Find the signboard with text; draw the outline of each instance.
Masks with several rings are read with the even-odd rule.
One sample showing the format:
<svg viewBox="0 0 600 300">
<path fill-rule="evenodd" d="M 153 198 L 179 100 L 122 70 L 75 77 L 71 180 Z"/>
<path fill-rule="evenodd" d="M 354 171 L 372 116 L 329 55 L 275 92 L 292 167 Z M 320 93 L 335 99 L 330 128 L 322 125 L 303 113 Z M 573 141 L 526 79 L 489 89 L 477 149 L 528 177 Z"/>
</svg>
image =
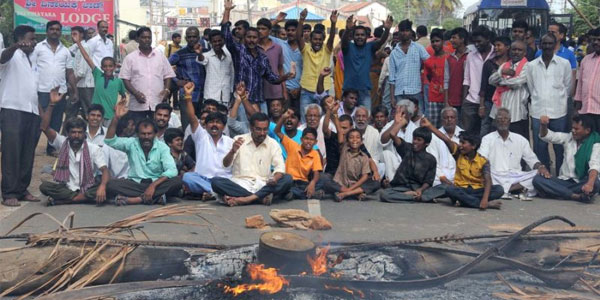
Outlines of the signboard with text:
<svg viewBox="0 0 600 300">
<path fill-rule="evenodd" d="M 501 5 L 502 7 L 521 6 L 527 6 L 527 0 L 501 0 Z"/>
<path fill-rule="evenodd" d="M 14 0 L 15 22 L 15 26 L 22 25 L 28 25 L 34 27 L 37 33 L 42 34 L 46 32 L 46 22 L 53 20 L 58 20 L 63 26 L 63 34 L 69 34 L 72 26 L 92 27 L 96 28 L 98 20 L 106 20 L 109 24 L 109 33 L 114 33 L 114 0 L 56 0 L 52 1 L 30 0 Z"/>
</svg>

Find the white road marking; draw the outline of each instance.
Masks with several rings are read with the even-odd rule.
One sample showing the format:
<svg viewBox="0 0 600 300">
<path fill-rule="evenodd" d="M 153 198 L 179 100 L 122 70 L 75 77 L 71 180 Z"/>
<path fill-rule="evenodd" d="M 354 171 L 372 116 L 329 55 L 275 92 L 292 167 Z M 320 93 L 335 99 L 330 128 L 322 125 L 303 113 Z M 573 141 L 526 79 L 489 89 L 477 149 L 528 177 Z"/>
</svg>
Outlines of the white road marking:
<svg viewBox="0 0 600 300">
<path fill-rule="evenodd" d="M 320 200 L 316 199 L 311 199 L 307 201 L 308 207 L 308 211 L 310 215 L 315 216 L 321 216 L 321 213 Z"/>
</svg>

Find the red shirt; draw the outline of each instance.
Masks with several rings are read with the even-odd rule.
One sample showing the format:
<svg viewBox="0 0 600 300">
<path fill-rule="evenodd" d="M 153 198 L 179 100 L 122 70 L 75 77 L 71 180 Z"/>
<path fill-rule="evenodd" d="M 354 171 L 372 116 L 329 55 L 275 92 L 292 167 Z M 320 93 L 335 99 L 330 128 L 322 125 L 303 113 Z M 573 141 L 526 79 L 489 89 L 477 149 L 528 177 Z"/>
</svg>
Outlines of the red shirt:
<svg viewBox="0 0 600 300">
<path fill-rule="evenodd" d="M 467 57 L 468 52 L 466 52 L 459 58 L 454 55 L 455 54 L 448 55 L 446 61 L 448 68 L 449 77 L 448 92 L 448 101 L 450 105 L 455 106 L 459 106 L 462 104 L 465 63 Z"/>
<path fill-rule="evenodd" d="M 428 97 L 429 102 L 434 102 L 439 103 L 444 102 L 444 76 L 445 62 L 448 55 L 444 55 L 440 56 L 430 56 L 424 63 L 424 75 L 429 83 L 429 92 Z"/>
</svg>

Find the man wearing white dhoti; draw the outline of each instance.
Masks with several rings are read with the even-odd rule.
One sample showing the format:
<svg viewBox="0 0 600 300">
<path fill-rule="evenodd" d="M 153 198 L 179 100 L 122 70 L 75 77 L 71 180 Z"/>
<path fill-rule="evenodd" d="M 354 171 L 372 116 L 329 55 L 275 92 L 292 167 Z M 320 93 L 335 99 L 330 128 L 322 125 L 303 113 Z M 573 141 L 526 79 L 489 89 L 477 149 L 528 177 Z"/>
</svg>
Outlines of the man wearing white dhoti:
<svg viewBox="0 0 600 300">
<path fill-rule="evenodd" d="M 481 145 L 478 152 L 490 161 L 493 184 L 502 185 L 505 195 L 503 198 L 511 198 L 511 193 L 522 191 L 521 197 L 526 198 L 532 197 L 536 194 L 533 186 L 532 181 L 536 174 L 540 174 L 545 177 L 549 176 L 549 172 L 536 156 L 532 150 L 527 140 L 522 136 L 509 131 L 511 119 L 509 110 L 505 108 L 499 108 L 496 115 L 495 122 L 497 131 L 490 133 L 483 137 Z M 522 171 L 521 160 L 524 160 L 532 170 L 530 171 Z"/>
</svg>

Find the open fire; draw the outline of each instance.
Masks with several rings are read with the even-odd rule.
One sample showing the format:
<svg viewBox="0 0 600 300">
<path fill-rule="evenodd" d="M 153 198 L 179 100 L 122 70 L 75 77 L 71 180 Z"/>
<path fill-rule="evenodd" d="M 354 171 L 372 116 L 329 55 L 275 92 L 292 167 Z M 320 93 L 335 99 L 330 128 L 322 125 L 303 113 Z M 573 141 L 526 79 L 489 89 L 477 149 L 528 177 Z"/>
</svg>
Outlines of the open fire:
<svg viewBox="0 0 600 300">
<path fill-rule="evenodd" d="M 317 254 L 314 258 L 307 255 L 307 259 L 312 270 L 312 273 L 317 276 L 321 275 L 327 272 L 328 268 L 327 263 L 327 254 L 331 246 L 327 246 L 327 247 L 320 249 L 319 250 Z"/>
<path fill-rule="evenodd" d="M 282 289 L 284 285 L 289 285 L 289 281 L 277 273 L 277 269 L 273 268 L 265 268 L 263 264 L 247 264 L 247 271 L 252 281 L 258 280 L 262 283 L 254 284 L 243 284 L 233 287 L 225 285 L 224 290 L 225 293 L 232 293 L 235 297 L 243 293 L 251 291 L 257 291 L 263 294 L 273 294 L 277 293 Z"/>
<path fill-rule="evenodd" d="M 357 289 L 353 289 L 345 287 L 330 286 L 330 285 L 325 284 L 325 289 L 330 290 L 337 290 L 345 292 L 351 295 L 360 297 L 361 299 L 364 298 L 365 298 L 365 294 L 361 291 Z"/>
</svg>

